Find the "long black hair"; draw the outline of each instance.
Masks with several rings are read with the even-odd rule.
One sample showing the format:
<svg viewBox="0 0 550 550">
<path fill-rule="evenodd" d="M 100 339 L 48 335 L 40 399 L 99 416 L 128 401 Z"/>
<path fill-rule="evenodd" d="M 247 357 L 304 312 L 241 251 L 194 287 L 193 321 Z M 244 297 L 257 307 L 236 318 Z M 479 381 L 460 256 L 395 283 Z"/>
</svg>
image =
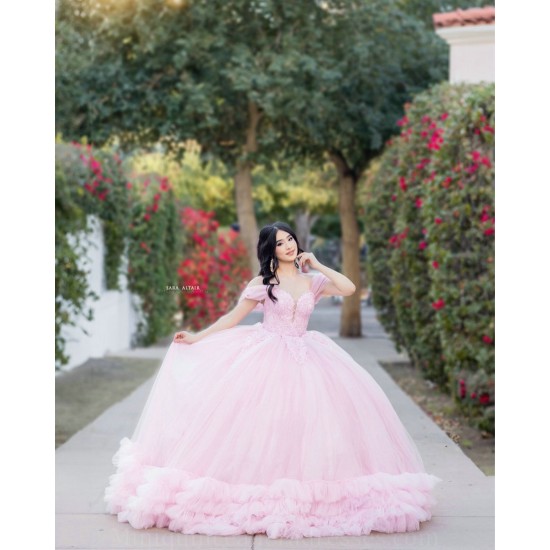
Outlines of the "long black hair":
<svg viewBox="0 0 550 550">
<path fill-rule="evenodd" d="M 268 294 L 272 301 L 276 303 L 277 299 L 273 294 L 273 288 L 276 284 L 269 281 L 274 277 L 280 285 L 280 281 L 276 273 L 279 263 L 276 257 L 276 243 L 277 245 L 276 235 L 278 230 L 282 230 L 290 234 L 296 242 L 297 248 L 297 255 L 305 251 L 301 248 L 296 235 L 292 228 L 284 222 L 278 221 L 265 226 L 260 230 L 257 248 L 257 255 L 260 265 L 260 270 L 258 274 L 262 276 L 264 285 L 269 285 Z M 273 272 L 271 269 L 271 261 L 273 261 Z"/>
</svg>

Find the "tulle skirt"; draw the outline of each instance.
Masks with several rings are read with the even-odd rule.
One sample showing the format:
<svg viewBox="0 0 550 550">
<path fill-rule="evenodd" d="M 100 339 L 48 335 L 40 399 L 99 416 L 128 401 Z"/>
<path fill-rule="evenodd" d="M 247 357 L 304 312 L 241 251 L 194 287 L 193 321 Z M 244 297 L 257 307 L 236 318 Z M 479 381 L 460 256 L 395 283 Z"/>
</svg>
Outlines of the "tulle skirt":
<svg viewBox="0 0 550 550">
<path fill-rule="evenodd" d="M 123 438 L 112 462 L 117 467 L 104 493 L 108 512 L 136 528 L 163 527 L 186 534 L 231 535 L 264 533 L 270 538 L 293 538 L 367 534 L 373 531 L 392 533 L 418 530 L 422 521 L 429 520 L 434 503 L 433 488 L 440 479 L 425 472 L 420 453 L 379 385 L 351 356 L 324 334 L 312 330 L 299 337 L 276 334 L 259 323 L 220 331 L 192 345 L 171 343 L 131 438 Z"/>
</svg>

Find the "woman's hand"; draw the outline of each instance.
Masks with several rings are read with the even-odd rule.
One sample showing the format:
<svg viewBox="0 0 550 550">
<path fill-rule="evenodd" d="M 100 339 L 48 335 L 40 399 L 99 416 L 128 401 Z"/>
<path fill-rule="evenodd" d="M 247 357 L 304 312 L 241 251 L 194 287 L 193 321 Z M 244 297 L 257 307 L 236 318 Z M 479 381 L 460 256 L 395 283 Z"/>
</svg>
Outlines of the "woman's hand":
<svg viewBox="0 0 550 550">
<path fill-rule="evenodd" d="M 307 273 L 309 270 L 309 268 L 315 269 L 319 269 L 322 264 L 316 258 L 313 253 L 309 252 L 304 252 L 297 255 L 297 260 L 302 271 L 302 272 Z"/>
<path fill-rule="evenodd" d="M 174 337 L 173 341 L 176 343 L 183 343 L 192 344 L 198 341 L 200 341 L 199 340 L 196 334 L 188 332 L 189 331 L 180 331 L 175 334 Z"/>
</svg>

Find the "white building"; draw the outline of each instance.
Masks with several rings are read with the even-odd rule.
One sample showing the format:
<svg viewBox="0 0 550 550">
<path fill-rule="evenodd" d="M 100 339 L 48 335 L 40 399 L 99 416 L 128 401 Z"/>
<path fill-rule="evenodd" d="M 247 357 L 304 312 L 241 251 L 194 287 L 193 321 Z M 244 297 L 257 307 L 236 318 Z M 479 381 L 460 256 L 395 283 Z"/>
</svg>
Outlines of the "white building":
<svg viewBox="0 0 550 550">
<path fill-rule="evenodd" d="M 453 83 L 466 82 L 464 83 L 495 82 L 495 9 L 492 5 L 481 8 L 474 8 L 443 13 L 433 14 L 433 21 L 436 33 L 448 43 L 450 47 L 449 81 Z"/>
</svg>

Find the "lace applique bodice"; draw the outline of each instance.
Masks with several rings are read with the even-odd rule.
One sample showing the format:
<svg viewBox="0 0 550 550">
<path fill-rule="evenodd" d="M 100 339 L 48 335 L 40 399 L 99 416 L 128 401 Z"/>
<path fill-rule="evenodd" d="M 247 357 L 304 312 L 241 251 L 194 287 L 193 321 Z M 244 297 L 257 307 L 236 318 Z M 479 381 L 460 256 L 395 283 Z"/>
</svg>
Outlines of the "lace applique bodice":
<svg viewBox="0 0 550 550">
<path fill-rule="evenodd" d="M 246 348 L 275 335 L 283 337 L 289 349 L 297 361 L 301 363 L 305 361 L 307 353 L 302 337 L 307 331 L 308 322 L 315 305 L 321 298 L 323 289 L 329 280 L 324 274 L 318 273 L 312 277 L 310 289 L 302 294 L 295 300 L 288 292 L 276 285 L 273 289 L 273 294 L 279 301 L 273 302 L 267 293 L 268 285 L 261 284 L 246 287 L 239 298 L 239 302 L 246 298 L 255 300 L 259 302 L 255 309 L 264 313 L 263 323 L 261 323 L 259 329 L 250 335 L 245 343 Z"/>
</svg>

